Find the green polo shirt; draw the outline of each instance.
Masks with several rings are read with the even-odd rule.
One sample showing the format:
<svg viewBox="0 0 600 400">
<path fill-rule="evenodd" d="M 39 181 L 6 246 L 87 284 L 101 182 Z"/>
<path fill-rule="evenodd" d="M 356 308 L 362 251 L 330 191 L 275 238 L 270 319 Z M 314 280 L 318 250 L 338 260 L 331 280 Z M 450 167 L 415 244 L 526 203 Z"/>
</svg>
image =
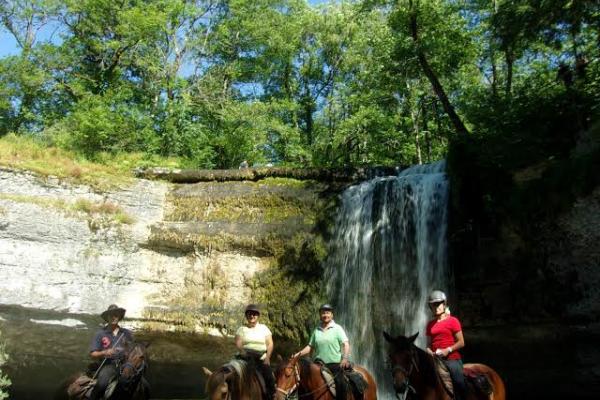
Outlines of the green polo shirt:
<svg viewBox="0 0 600 400">
<path fill-rule="evenodd" d="M 343 328 L 339 325 L 332 321 L 327 328 L 324 329 L 320 326 L 315 329 L 312 334 L 309 341 L 309 346 L 314 350 L 314 358 L 322 360 L 325 363 L 339 363 L 342 359 L 342 345 L 344 342 L 348 342 L 348 338 Z"/>
</svg>

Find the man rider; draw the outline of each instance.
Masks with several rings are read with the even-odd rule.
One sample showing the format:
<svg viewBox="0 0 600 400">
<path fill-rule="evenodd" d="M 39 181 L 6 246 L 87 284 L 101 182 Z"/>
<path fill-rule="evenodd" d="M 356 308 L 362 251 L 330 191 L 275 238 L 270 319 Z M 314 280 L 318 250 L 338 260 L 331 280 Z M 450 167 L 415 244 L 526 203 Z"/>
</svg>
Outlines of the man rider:
<svg viewBox="0 0 600 400">
<path fill-rule="evenodd" d="M 343 370 L 352 368 L 349 362 L 350 347 L 349 340 L 343 328 L 333 320 L 333 307 L 329 304 L 324 304 L 319 308 L 320 318 L 320 324 L 312 333 L 308 345 L 291 357 L 301 357 L 313 351 L 313 358 L 316 360 L 321 360 L 334 375 L 336 391 L 336 398 L 341 399 L 346 399 L 346 384 L 343 374 Z"/>
<path fill-rule="evenodd" d="M 118 370 L 117 363 L 123 356 L 124 349 L 128 344 L 133 342 L 133 333 L 127 329 L 120 327 L 119 323 L 124 317 L 126 310 L 112 303 L 101 315 L 102 319 L 108 323 L 94 335 L 90 348 L 90 355 L 94 360 L 101 361 L 100 367 L 95 374 L 97 381 L 90 395 L 90 399 L 94 400 L 102 398 L 106 389 L 111 381 L 118 377 Z"/>
</svg>

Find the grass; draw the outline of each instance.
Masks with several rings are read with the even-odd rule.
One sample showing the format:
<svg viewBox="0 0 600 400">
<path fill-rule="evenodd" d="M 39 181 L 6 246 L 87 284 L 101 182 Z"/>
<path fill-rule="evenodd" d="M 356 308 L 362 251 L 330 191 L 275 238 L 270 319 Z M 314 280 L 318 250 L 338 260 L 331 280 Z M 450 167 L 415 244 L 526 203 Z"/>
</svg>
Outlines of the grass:
<svg viewBox="0 0 600 400">
<path fill-rule="evenodd" d="M 73 203 L 69 203 L 61 199 L 54 199 L 37 196 L 31 196 L 0 193 L 0 199 L 21 203 L 34 204 L 41 207 L 59 210 L 70 216 L 85 215 L 91 218 L 96 217 L 105 217 L 109 223 L 122 224 L 131 224 L 135 222 L 134 218 L 127 214 L 116 204 L 108 202 L 92 202 L 86 199 L 78 199 Z"/>
<path fill-rule="evenodd" d="M 143 153 L 121 153 L 117 154 L 101 153 L 97 154 L 94 161 L 88 160 L 76 153 L 53 146 L 48 146 L 30 136 L 18 136 L 13 133 L 0 138 L 0 166 L 21 170 L 28 170 L 45 177 L 52 176 L 75 183 L 88 185 L 99 190 L 107 190 L 131 183 L 133 179 L 132 170 L 137 167 L 160 166 L 171 168 L 178 168 L 183 165 L 183 161 L 179 159 L 154 156 Z"/>
</svg>

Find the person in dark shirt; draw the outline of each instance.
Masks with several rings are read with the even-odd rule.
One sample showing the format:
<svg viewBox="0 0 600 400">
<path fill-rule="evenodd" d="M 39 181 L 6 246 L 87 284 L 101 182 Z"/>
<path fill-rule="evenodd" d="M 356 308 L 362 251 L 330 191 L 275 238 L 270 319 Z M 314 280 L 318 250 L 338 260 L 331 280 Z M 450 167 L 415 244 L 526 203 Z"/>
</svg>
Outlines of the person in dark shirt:
<svg viewBox="0 0 600 400">
<path fill-rule="evenodd" d="M 90 355 L 93 359 L 101 362 L 100 366 L 96 373 L 97 382 L 91 393 L 90 399 L 94 400 L 102 398 L 106 389 L 111 381 L 118 377 L 118 370 L 117 363 L 124 355 L 124 349 L 134 340 L 132 332 L 127 329 L 120 327 L 119 323 L 124 317 L 126 310 L 112 303 L 101 315 L 102 319 L 108 323 L 94 335 L 90 348 Z"/>
</svg>

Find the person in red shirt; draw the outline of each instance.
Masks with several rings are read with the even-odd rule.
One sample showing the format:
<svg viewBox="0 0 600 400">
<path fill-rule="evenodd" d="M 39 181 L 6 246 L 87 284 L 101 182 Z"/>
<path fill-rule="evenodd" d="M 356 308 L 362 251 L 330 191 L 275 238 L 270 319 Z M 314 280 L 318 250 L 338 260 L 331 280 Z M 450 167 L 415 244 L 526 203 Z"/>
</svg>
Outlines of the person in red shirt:
<svg viewBox="0 0 600 400">
<path fill-rule="evenodd" d="M 464 347 L 465 343 L 461 325 L 459 320 L 455 317 L 450 315 L 447 305 L 447 299 L 445 293 L 439 290 L 433 290 L 429 296 L 428 303 L 434 318 L 427 324 L 426 333 L 428 340 L 427 350 L 430 354 L 441 358 L 448 368 L 454 385 L 454 390 L 455 400 L 460 400 L 465 398 L 465 393 L 466 389 L 461 354 L 457 351 Z"/>
</svg>

